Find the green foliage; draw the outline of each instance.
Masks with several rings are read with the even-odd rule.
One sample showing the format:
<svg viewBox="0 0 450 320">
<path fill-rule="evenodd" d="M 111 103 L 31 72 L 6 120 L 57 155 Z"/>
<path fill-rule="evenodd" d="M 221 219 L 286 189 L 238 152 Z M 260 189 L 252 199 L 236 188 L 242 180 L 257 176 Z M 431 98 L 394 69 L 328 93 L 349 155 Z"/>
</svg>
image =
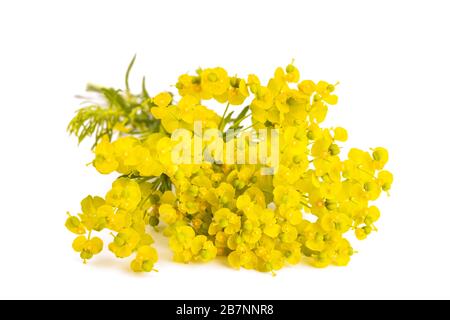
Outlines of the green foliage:
<svg viewBox="0 0 450 320">
<path fill-rule="evenodd" d="M 153 105 L 147 91 L 144 77 L 142 81 L 142 86 L 141 93 L 137 94 L 131 93 L 129 85 L 129 77 L 136 58 L 136 56 L 134 56 L 127 68 L 125 79 L 125 91 L 118 89 L 93 85 L 89 84 L 86 90 L 98 94 L 100 101 L 97 103 L 91 102 L 88 106 L 78 109 L 75 115 L 69 124 L 67 129 L 69 133 L 77 137 L 79 144 L 88 137 L 93 137 L 94 141 L 92 148 L 96 146 L 101 138 L 106 134 L 111 140 L 114 135 L 122 135 L 125 133 L 132 133 L 138 135 L 144 135 L 155 132 L 160 131 L 160 121 L 154 118 L 149 111 Z"/>
</svg>

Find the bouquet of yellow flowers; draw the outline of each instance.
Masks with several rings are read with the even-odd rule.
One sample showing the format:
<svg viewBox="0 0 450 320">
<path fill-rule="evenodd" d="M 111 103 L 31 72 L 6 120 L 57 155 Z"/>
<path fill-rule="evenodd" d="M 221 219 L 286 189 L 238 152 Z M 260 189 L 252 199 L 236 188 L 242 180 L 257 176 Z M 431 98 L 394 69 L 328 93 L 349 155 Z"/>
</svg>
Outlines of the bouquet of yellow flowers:
<svg viewBox="0 0 450 320">
<path fill-rule="evenodd" d="M 298 69 L 291 63 L 285 68 L 278 68 L 265 86 L 254 73 L 245 77 L 231 76 L 222 67 L 198 69 L 195 74 L 182 74 L 176 84 L 177 92 L 162 92 L 154 96 L 149 95 L 143 78 L 141 93 L 132 94 L 128 81 L 134 58 L 126 73 L 125 90 L 89 85 L 88 90 L 99 94 L 103 101 L 79 109 L 67 128 L 82 141 L 87 137 L 93 137 L 94 166 L 101 175 L 115 173 L 116 179 L 104 197 L 89 195 L 81 201 L 81 214 L 68 216 L 66 227 L 77 236 L 73 242 L 73 248 L 85 263 L 103 250 L 103 240 L 96 234 L 108 229 L 110 239 L 108 248 L 118 258 L 130 258 L 132 271 L 151 272 L 157 260 L 157 251 L 153 248 L 151 232 L 161 232 L 168 237 L 174 260 L 182 263 L 211 261 L 218 256 L 225 257 L 231 267 L 273 272 L 288 264 L 292 265 L 305 261 L 318 268 L 332 264 L 345 266 L 354 252 L 350 243 L 343 235 L 351 231 L 360 241 L 378 229 L 373 225 L 380 217 L 379 209 L 371 203 L 390 189 L 394 176 L 383 168 L 388 160 L 388 151 L 381 147 L 372 148 L 370 152 L 352 148 L 345 159 L 341 153 L 342 144 L 347 140 L 347 132 L 343 127 L 321 128 L 329 107 L 338 103 L 334 85 L 324 81 L 301 80 Z M 214 111 L 213 105 L 223 110 Z"/>
</svg>

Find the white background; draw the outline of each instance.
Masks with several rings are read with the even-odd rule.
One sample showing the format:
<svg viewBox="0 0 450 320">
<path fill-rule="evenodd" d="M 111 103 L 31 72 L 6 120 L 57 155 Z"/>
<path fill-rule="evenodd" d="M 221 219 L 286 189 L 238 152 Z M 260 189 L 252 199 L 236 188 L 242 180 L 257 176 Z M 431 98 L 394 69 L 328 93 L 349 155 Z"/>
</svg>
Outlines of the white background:
<svg viewBox="0 0 450 320">
<path fill-rule="evenodd" d="M 449 253 L 450 207 L 449 142 L 450 90 L 449 7 L 446 1 L 198 1 L 44 1 L 0 1 L 0 8 L 0 195 L 0 298 L 176 298 L 183 299 L 214 298 L 253 299 L 346 298 L 450 298 Z M 141 76 L 146 75 L 153 94 L 174 84 L 179 74 L 203 67 L 220 65 L 239 75 L 255 72 L 267 80 L 277 65 L 285 66 L 294 57 L 304 79 L 338 81 L 339 104 L 330 111 L 328 124 L 345 126 L 351 135 L 347 145 L 363 148 L 386 146 L 390 151 L 391 160 L 387 167 L 396 174 L 391 197 L 382 197 L 378 203 L 382 211 L 378 233 L 363 242 L 354 243 L 357 253 L 348 267 L 317 269 L 304 265 L 285 268 L 275 277 L 253 271 L 234 271 L 220 262 L 204 265 L 182 265 L 171 262 L 165 239 L 157 237 L 161 258 L 157 265 L 159 273 L 136 275 L 128 271 L 128 262 L 116 260 L 108 251 L 84 266 L 70 247 L 73 236 L 64 227 L 65 211 L 79 211 L 79 201 L 87 194 L 104 194 L 113 180 L 113 176 L 101 176 L 85 164 L 92 159 L 87 143 L 78 147 L 74 138 L 67 135 L 64 129 L 80 102 L 73 95 L 83 93 L 87 81 L 112 86 L 123 86 L 123 76 L 128 62 L 136 52 L 138 56 L 131 84 L 138 90 Z"/>
</svg>

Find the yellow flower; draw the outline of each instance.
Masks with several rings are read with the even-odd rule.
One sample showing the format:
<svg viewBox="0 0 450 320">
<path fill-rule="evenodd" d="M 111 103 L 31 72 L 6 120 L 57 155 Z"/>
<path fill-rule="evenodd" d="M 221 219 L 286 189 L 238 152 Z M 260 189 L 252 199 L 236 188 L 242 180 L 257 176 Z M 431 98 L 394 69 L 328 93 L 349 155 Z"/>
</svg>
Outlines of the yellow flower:
<svg viewBox="0 0 450 320">
<path fill-rule="evenodd" d="M 316 91 L 318 95 L 316 99 L 325 101 L 327 103 L 331 105 L 333 105 L 337 104 L 338 98 L 335 94 L 330 94 L 335 90 L 335 86 L 328 83 L 324 81 L 319 81 L 316 87 Z"/>
<path fill-rule="evenodd" d="M 235 202 L 234 198 L 235 194 L 235 190 L 231 184 L 227 183 L 221 183 L 218 187 L 214 189 L 209 191 L 206 196 L 206 200 L 213 206 L 216 207 L 225 206 L 229 207 L 233 207 L 233 206 Z"/>
<path fill-rule="evenodd" d="M 380 171 L 378 174 L 378 176 L 377 180 L 383 191 L 389 191 L 393 182 L 393 176 L 391 172 L 387 171 Z"/>
<path fill-rule="evenodd" d="M 311 106 L 309 113 L 309 116 L 312 122 L 315 122 L 320 123 L 324 121 L 326 117 L 328 110 L 328 108 L 326 104 L 325 104 L 321 101 L 314 101 Z"/>
<path fill-rule="evenodd" d="M 215 258 L 217 254 L 217 249 L 214 245 L 212 241 L 207 240 L 207 237 L 203 235 L 198 235 L 193 239 L 192 243 L 191 250 L 194 256 L 194 260 L 198 260 L 204 262 L 210 261 L 211 260 Z"/>
<path fill-rule="evenodd" d="M 252 74 L 251 73 L 248 77 L 247 83 L 249 87 L 251 92 L 255 94 L 257 91 L 261 83 L 259 79 L 256 75 Z"/>
<path fill-rule="evenodd" d="M 180 113 L 181 118 L 185 121 L 189 123 L 193 123 L 195 119 L 196 114 L 195 113 L 196 106 L 199 106 L 199 99 L 193 96 L 188 95 L 183 97 L 182 97 L 178 104 L 178 108 Z"/>
<path fill-rule="evenodd" d="M 79 218 L 74 216 L 69 216 L 66 221 L 65 225 L 68 230 L 76 234 L 82 234 L 86 233 L 86 229 L 82 224 Z"/>
<path fill-rule="evenodd" d="M 305 244 L 307 248 L 313 251 L 320 251 L 324 250 L 326 246 L 326 241 L 325 243 L 326 237 L 327 236 L 320 228 L 320 227 L 315 224 L 313 224 L 307 234 L 305 235 L 307 240 Z"/>
<path fill-rule="evenodd" d="M 376 206 L 372 206 L 367 209 L 367 214 L 364 221 L 367 225 L 371 225 L 378 220 L 380 216 L 380 212 L 378 208 Z"/>
<path fill-rule="evenodd" d="M 226 208 L 222 208 L 217 211 L 213 214 L 213 220 L 209 227 L 208 233 L 211 235 L 214 235 L 223 230 L 225 234 L 230 235 L 234 233 L 238 232 L 241 227 L 241 218 L 237 215 Z"/>
<path fill-rule="evenodd" d="M 324 231 L 329 232 L 336 231 L 340 233 L 344 233 L 348 231 L 352 225 L 352 221 L 350 217 L 343 213 L 342 213 L 331 212 L 324 215 L 320 218 L 320 224 Z"/>
<path fill-rule="evenodd" d="M 229 79 L 227 73 L 224 69 L 220 67 L 210 68 L 201 71 L 200 77 L 201 75 L 201 83 L 202 89 L 214 95 L 220 96 L 222 94 L 228 89 L 229 85 Z"/>
<path fill-rule="evenodd" d="M 299 81 L 300 77 L 299 70 L 292 64 L 290 64 L 286 67 L 285 72 L 286 70 L 286 74 L 285 78 L 287 82 L 295 83 Z"/>
<path fill-rule="evenodd" d="M 160 93 L 154 97 L 153 101 L 158 107 L 162 108 L 166 107 L 170 104 L 172 100 L 172 96 L 170 93 L 166 92 L 161 92 L 163 93 Z"/>
<path fill-rule="evenodd" d="M 125 178 L 119 178 L 113 183 L 112 188 L 106 195 L 106 203 L 110 205 L 127 211 L 131 211 L 135 209 L 139 203 L 141 199 L 141 192 L 138 184 L 133 180 Z"/>
<path fill-rule="evenodd" d="M 301 195 L 292 187 L 279 185 L 273 191 L 275 205 L 276 203 L 279 207 L 280 206 L 284 205 L 290 208 L 293 208 L 298 207 L 301 201 Z"/>
<path fill-rule="evenodd" d="M 140 145 L 140 141 L 136 138 L 131 136 L 124 136 L 126 137 L 121 137 L 114 141 L 113 144 L 115 157 L 119 164 L 117 171 L 124 174 L 128 174 L 132 168 L 128 164 L 127 160 L 131 157 L 133 158 L 136 154 L 133 154 L 133 149 Z M 133 163 L 133 160 L 130 161 Z"/>
<path fill-rule="evenodd" d="M 124 258 L 129 257 L 136 248 L 140 240 L 139 234 L 134 229 L 128 228 L 120 232 L 115 236 L 113 241 L 109 245 L 109 250 L 115 254 L 119 258 Z"/>
<path fill-rule="evenodd" d="M 216 255 L 217 251 L 215 247 L 211 241 L 207 241 L 206 237 L 202 236 L 196 236 L 193 228 L 189 226 L 182 226 L 184 225 L 175 227 L 175 231 L 170 238 L 169 243 L 170 248 L 174 251 L 174 261 L 179 262 L 187 263 L 192 260 L 207 261 L 211 259 Z"/>
<path fill-rule="evenodd" d="M 113 145 L 109 141 L 108 137 L 104 136 L 95 149 L 95 158 L 93 164 L 97 171 L 103 174 L 108 174 L 114 171 L 118 168 L 118 163 L 115 157 Z"/>
<path fill-rule="evenodd" d="M 285 258 L 280 250 L 272 250 L 266 254 L 265 255 L 259 262 L 259 263 L 257 267 L 258 270 L 264 272 L 272 272 L 281 269 L 284 265 Z"/>
<path fill-rule="evenodd" d="M 108 228 L 114 231 L 119 232 L 132 226 L 132 219 L 130 213 L 124 210 L 118 209 L 113 215 L 109 217 L 108 226 Z"/>
<path fill-rule="evenodd" d="M 181 122 L 181 118 L 178 113 L 178 109 L 177 107 L 172 105 L 173 106 L 163 107 L 155 107 L 151 108 L 151 113 L 156 117 L 154 118 L 160 119 L 164 128 L 167 132 L 171 133 L 180 127 Z"/>
<path fill-rule="evenodd" d="M 374 167 L 379 170 L 383 169 L 384 166 L 387 162 L 389 158 L 388 152 L 385 148 L 379 147 L 378 147 L 373 150 L 372 156 L 374 160 Z"/>
<path fill-rule="evenodd" d="M 372 200 L 376 200 L 379 196 L 382 190 L 380 185 L 374 180 L 375 181 L 369 181 L 364 183 L 363 187 L 366 192 L 368 199 L 374 201 Z"/>
<path fill-rule="evenodd" d="M 158 177 L 163 173 L 164 169 L 161 163 L 153 156 L 148 151 L 142 161 L 136 168 L 139 172 L 141 176 L 148 176 L 146 177 L 153 176 Z"/>
<path fill-rule="evenodd" d="M 313 255 L 313 259 L 311 263 L 314 267 L 318 268 L 322 268 L 326 267 L 331 264 L 332 260 L 332 258 L 329 251 L 323 251 Z"/>
<path fill-rule="evenodd" d="M 298 89 L 305 94 L 309 96 L 310 96 L 315 92 L 316 88 L 316 86 L 314 82 L 310 80 L 302 80 L 298 85 Z"/>
<path fill-rule="evenodd" d="M 182 74 L 178 79 L 176 86 L 181 97 L 182 96 L 190 95 L 200 99 L 208 100 L 212 98 L 212 94 L 202 89 L 200 76 L 191 76 L 186 74 Z"/>
<path fill-rule="evenodd" d="M 350 260 L 350 258 L 353 254 L 353 250 L 349 243 L 346 239 L 342 239 L 335 245 L 334 250 L 335 254 L 333 260 L 336 265 L 340 266 L 344 266 L 348 264 Z"/>
<path fill-rule="evenodd" d="M 259 226 L 259 222 L 256 220 L 251 221 L 253 220 L 248 219 L 243 223 L 242 228 L 242 237 L 243 241 L 247 244 L 252 245 L 256 244 L 260 239 L 263 233 L 260 227 Z"/>
<path fill-rule="evenodd" d="M 135 168 L 136 167 L 142 163 L 150 156 L 149 154 L 149 150 L 139 144 L 131 148 L 127 153 L 123 160 L 123 164 L 127 167 L 131 168 Z"/>
<path fill-rule="evenodd" d="M 284 91 L 289 89 L 288 83 L 287 83 L 284 70 L 280 67 L 279 67 L 275 69 L 274 77 L 270 79 L 267 86 L 268 88 L 274 95 L 275 96 Z"/>
<path fill-rule="evenodd" d="M 154 263 L 158 260 L 158 256 L 157 251 L 153 248 L 149 246 L 141 246 L 137 251 L 136 257 L 131 263 L 131 269 L 135 272 L 149 272 L 154 270 Z"/>
<path fill-rule="evenodd" d="M 286 262 L 287 262 L 292 265 L 294 265 L 298 264 L 301 260 L 301 244 L 296 241 L 292 241 L 294 242 L 286 243 L 282 243 L 280 247 L 281 250 L 286 258 Z"/>
<path fill-rule="evenodd" d="M 227 99 L 231 105 L 241 105 L 249 95 L 249 94 L 245 80 L 237 78 L 238 77 L 232 77 L 230 80 L 231 87 L 228 90 L 227 95 Z"/>
<path fill-rule="evenodd" d="M 334 138 L 335 140 L 344 142 L 347 141 L 348 137 L 348 134 L 346 129 L 341 127 L 336 127 L 334 130 Z"/>
<path fill-rule="evenodd" d="M 161 220 L 165 222 L 167 224 L 172 224 L 176 222 L 178 218 L 178 216 L 176 210 L 169 204 L 162 204 L 159 208 L 159 212 Z"/>
<path fill-rule="evenodd" d="M 105 203 L 104 199 L 100 197 L 96 197 L 88 196 L 81 201 L 82 212 L 80 216 L 82 224 L 89 230 L 101 231 L 102 229 L 106 227 L 107 222 L 113 213 L 113 208 Z"/>
<path fill-rule="evenodd" d="M 290 243 L 294 242 L 297 238 L 298 234 L 296 227 L 295 227 L 289 223 L 284 223 L 281 228 L 282 232 L 280 237 L 282 242 L 286 243 Z M 299 224 L 301 222 L 300 220 Z"/>
<path fill-rule="evenodd" d="M 367 237 L 371 232 L 371 228 L 367 226 L 360 228 L 356 228 L 355 231 L 355 235 L 358 240 L 363 240 L 367 238 Z"/>
<path fill-rule="evenodd" d="M 307 114 L 306 110 L 306 106 L 308 102 L 308 97 L 295 90 L 285 90 L 275 98 L 275 104 L 279 112 L 283 115 L 284 120 L 284 114 L 289 114 L 289 117 L 286 117 L 287 125 L 293 125 L 298 124 L 302 122 L 306 119 Z"/>
<path fill-rule="evenodd" d="M 258 262 L 258 258 L 255 253 L 251 251 L 246 248 L 239 248 L 239 249 L 230 253 L 227 258 L 229 265 L 234 268 L 239 269 L 241 266 L 247 269 L 255 269 L 257 266 Z"/>
<path fill-rule="evenodd" d="M 93 239 L 88 239 L 84 236 L 78 236 L 73 242 L 72 246 L 74 250 L 75 251 L 80 253 L 80 256 L 84 261 L 85 262 L 90 259 L 95 255 L 101 252 L 103 248 L 103 242 L 100 238 L 96 237 L 92 238 Z"/>
<path fill-rule="evenodd" d="M 271 91 L 266 87 L 262 86 L 260 86 L 256 88 L 255 97 L 252 102 L 251 105 L 252 108 L 266 110 L 270 108 L 272 106 L 273 102 L 273 95 Z"/>
</svg>

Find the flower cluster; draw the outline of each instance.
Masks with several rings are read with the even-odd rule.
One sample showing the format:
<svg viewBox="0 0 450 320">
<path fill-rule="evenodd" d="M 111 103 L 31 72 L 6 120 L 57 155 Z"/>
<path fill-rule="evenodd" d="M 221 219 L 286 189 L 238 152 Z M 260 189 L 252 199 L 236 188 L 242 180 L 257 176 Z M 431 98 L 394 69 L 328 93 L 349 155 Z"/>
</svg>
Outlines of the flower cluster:
<svg viewBox="0 0 450 320">
<path fill-rule="evenodd" d="M 132 257 L 131 270 L 138 272 L 153 271 L 157 256 L 150 233 L 161 231 L 168 237 L 174 260 L 182 263 L 211 261 L 218 256 L 225 256 L 231 267 L 273 272 L 283 267 L 305 261 L 317 267 L 347 264 L 354 251 L 345 235 L 352 232 L 360 241 L 376 230 L 375 224 L 381 214 L 373 202 L 384 192 L 389 192 L 394 176 L 384 169 L 389 157 L 386 149 L 377 147 L 367 151 L 351 148 L 346 158 L 341 152 L 343 143 L 347 140 L 347 131 L 341 127 L 326 128 L 319 125 L 325 120 L 329 107 L 338 103 L 334 85 L 324 81 L 303 80 L 293 63 L 284 68 L 277 68 L 272 78 L 264 85 L 254 73 L 245 77 L 230 76 L 223 67 L 200 69 L 194 74 L 182 74 L 176 84 L 177 93 L 163 92 L 150 97 L 143 82 L 142 94 L 132 95 L 128 88 L 124 92 L 106 88 L 94 88 L 109 102 L 104 106 L 90 106 L 89 112 L 82 108 L 69 126 L 69 130 L 83 140 L 85 136 L 95 135 L 93 165 L 99 173 L 119 175 L 104 197 L 88 196 L 81 202 L 81 214 L 67 217 L 66 227 L 78 236 L 73 243 L 73 248 L 85 262 L 103 250 L 103 240 L 92 235 L 106 229 L 110 231 L 109 250 L 118 258 Z M 199 162 L 177 163 L 172 157 L 177 141 L 172 136 L 179 128 L 191 133 L 190 139 L 195 139 L 195 123 L 200 123 L 204 129 L 216 129 L 224 134 L 220 150 L 239 149 L 237 140 L 250 129 L 277 129 L 279 133 L 278 164 L 261 161 L 254 163 L 228 163 L 213 156 Z M 223 116 L 205 106 L 211 99 L 224 105 Z M 202 153 L 212 143 L 204 140 L 200 146 Z M 270 175 L 261 171 L 268 166 L 272 168 Z M 197 154 L 189 152 L 189 157 L 195 158 Z M 225 136 L 232 129 L 234 134 Z M 87 123 L 91 129 L 86 133 Z"/>
</svg>

